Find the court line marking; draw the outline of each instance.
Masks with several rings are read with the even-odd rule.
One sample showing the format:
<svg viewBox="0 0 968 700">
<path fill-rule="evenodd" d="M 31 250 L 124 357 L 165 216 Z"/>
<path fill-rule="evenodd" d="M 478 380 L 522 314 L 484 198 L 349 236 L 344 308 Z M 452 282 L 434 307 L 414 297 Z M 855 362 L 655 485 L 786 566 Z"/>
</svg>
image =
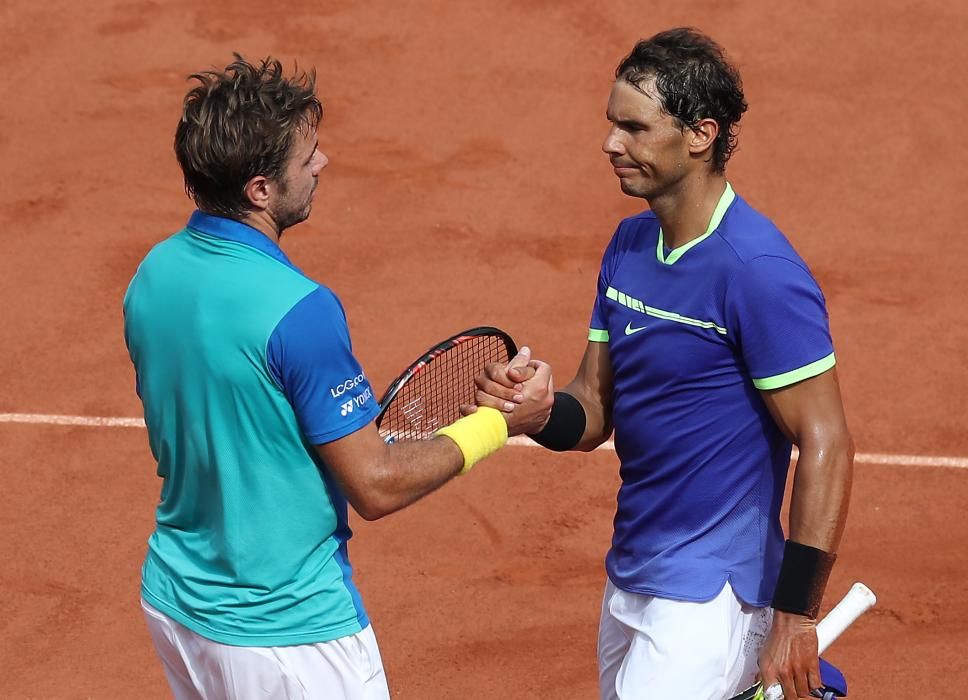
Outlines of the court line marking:
<svg viewBox="0 0 968 700">
<path fill-rule="evenodd" d="M 0 423 L 13 423 L 77 426 L 92 427 L 115 427 L 146 428 L 143 418 L 97 417 L 63 415 L 12 413 L 0 413 Z"/>
<path fill-rule="evenodd" d="M 127 417 L 104 417 L 46 414 L 0 413 L 0 423 L 14 423 L 40 425 L 54 425 L 92 427 L 116 427 L 145 429 L 145 424 L 143 418 Z M 855 463 L 898 466 L 939 467 L 945 468 L 968 469 L 968 457 L 911 455 L 872 453 L 856 453 Z M 508 445 L 522 447 L 539 447 L 531 439 L 521 436 L 509 438 Z M 610 451 L 616 450 L 613 441 L 609 440 L 596 449 Z M 794 447 L 794 459 L 797 452 Z"/>
<path fill-rule="evenodd" d="M 856 453 L 854 459 L 855 463 L 897 466 L 940 467 L 948 468 L 968 469 L 968 458 L 951 456 L 931 456 L 873 453 Z M 509 445 L 536 447 L 539 446 L 528 438 L 519 436 L 509 438 Z M 610 440 L 596 449 L 615 451 L 614 442 Z M 799 451 L 794 447 L 790 458 L 795 461 Z"/>
</svg>

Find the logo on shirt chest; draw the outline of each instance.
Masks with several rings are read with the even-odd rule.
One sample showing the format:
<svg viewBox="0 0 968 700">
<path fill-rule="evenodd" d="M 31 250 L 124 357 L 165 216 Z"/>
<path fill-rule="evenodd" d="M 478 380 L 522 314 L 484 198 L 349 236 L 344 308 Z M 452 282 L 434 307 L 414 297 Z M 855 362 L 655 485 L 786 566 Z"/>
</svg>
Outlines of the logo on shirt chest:
<svg viewBox="0 0 968 700">
<path fill-rule="evenodd" d="M 607 287 L 606 297 L 624 307 L 650 318 L 713 331 L 722 336 L 727 336 L 727 329 L 712 321 L 694 318 L 672 311 L 662 309 L 648 305 L 643 302 L 612 287 Z M 646 325 L 633 326 L 631 322 L 625 327 L 625 335 L 631 335 L 646 328 Z"/>
</svg>

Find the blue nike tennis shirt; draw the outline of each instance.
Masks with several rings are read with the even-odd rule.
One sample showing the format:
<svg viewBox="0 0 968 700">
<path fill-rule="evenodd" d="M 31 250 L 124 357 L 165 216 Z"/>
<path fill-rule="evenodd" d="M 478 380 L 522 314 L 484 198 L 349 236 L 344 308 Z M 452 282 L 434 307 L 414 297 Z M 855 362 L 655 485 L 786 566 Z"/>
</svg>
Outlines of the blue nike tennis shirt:
<svg viewBox="0 0 968 700">
<path fill-rule="evenodd" d="M 371 423 L 379 410 L 368 380 L 353 355 L 343 307 L 333 293 L 298 271 L 274 242 L 255 229 L 236 221 L 195 211 L 186 228 L 154 247 L 138 268 L 124 299 L 125 337 L 134 366 L 150 444 L 163 484 L 142 573 L 142 595 L 148 603 L 202 636 L 222 643 L 246 646 L 281 646 L 326 641 L 358 632 L 369 623 L 352 577 L 347 551 L 347 503 L 312 446 L 339 439 Z"/>
<path fill-rule="evenodd" d="M 627 591 L 689 601 L 709 601 L 729 582 L 741 600 L 757 607 L 771 602 L 784 544 L 779 516 L 792 447 L 770 415 L 759 391 L 783 387 L 829 370 L 835 363 L 824 297 L 806 265 L 775 226 L 735 194 L 728 184 L 705 234 L 676 250 L 667 250 L 656 215 L 648 211 L 622 221 L 604 255 L 589 333 L 591 342 L 606 342 L 614 374 L 613 419 L 621 479 L 611 548 L 606 557 L 607 574 L 616 586 Z"/>
</svg>

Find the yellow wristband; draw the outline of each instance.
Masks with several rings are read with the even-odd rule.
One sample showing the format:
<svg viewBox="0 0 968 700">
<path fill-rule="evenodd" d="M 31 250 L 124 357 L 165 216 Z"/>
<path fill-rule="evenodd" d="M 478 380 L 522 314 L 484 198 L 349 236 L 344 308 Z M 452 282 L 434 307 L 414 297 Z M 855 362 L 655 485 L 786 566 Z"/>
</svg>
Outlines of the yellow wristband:
<svg viewBox="0 0 968 700">
<path fill-rule="evenodd" d="M 493 408 L 479 407 L 476 412 L 436 431 L 435 435 L 445 435 L 458 445 L 464 457 L 464 465 L 459 474 L 465 474 L 479 461 L 504 446 L 508 440 L 507 424 L 501 412 Z"/>
</svg>

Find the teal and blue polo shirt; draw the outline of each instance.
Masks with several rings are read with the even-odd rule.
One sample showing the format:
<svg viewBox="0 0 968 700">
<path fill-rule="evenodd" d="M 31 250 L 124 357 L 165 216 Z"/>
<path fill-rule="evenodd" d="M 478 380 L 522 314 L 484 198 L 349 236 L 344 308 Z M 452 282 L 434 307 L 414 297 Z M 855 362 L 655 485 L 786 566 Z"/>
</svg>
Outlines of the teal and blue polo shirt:
<svg viewBox="0 0 968 700">
<path fill-rule="evenodd" d="M 352 533 L 347 523 L 347 503 L 312 446 L 336 440 L 372 423 L 379 409 L 368 380 L 353 355 L 344 310 L 332 291 L 306 277 L 267 236 L 241 222 L 194 212 L 186 228 L 154 247 L 139 266 L 124 298 L 125 338 L 135 369 L 150 444 L 163 484 L 142 573 L 142 595 L 149 604 L 201 635 L 221 643 L 245 646 L 279 646 L 323 642 L 358 632 L 370 624 L 353 580 L 346 545 Z"/>
<path fill-rule="evenodd" d="M 615 585 L 627 591 L 689 601 L 709 601 L 729 582 L 741 600 L 754 606 L 766 606 L 773 596 L 784 542 L 779 516 L 792 447 L 770 415 L 759 391 L 781 388 L 829 370 L 835 363 L 824 297 L 807 266 L 774 224 L 753 209 L 727 185 L 705 234 L 678 249 L 667 250 L 658 220 L 650 210 L 621 222 L 604 255 L 588 337 L 592 342 L 606 342 L 614 374 L 613 418 L 621 478 L 612 544 L 606 558 L 607 573 Z"/>
</svg>

